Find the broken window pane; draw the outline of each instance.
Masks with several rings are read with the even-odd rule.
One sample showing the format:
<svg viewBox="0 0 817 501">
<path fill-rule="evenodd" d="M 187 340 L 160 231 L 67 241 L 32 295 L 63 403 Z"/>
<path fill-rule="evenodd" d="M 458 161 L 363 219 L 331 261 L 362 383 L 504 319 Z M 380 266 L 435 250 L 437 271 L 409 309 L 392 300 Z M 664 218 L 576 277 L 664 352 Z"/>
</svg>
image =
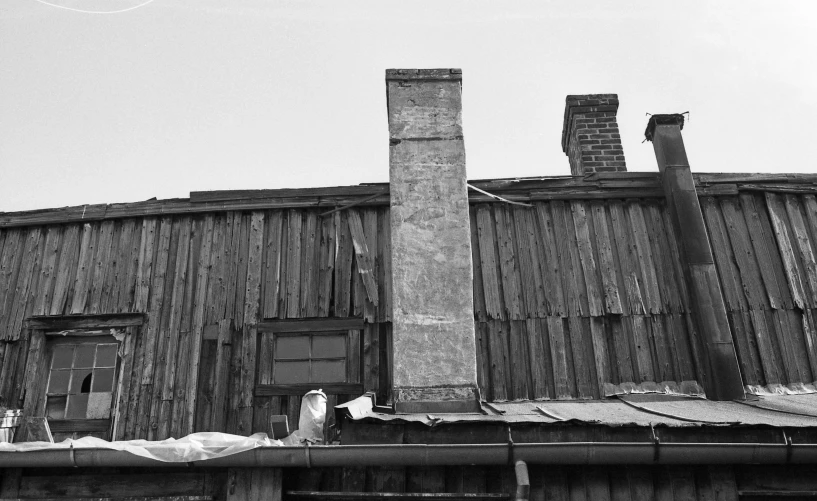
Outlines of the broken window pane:
<svg viewBox="0 0 817 501">
<path fill-rule="evenodd" d="M 116 363 L 116 357 L 118 348 L 118 344 L 100 344 L 97 348 L 95 367 L 114 367 Z"/>
<path fill-rule="evenodd" d="M 71 371 L 72 375 L 68 394 L 77 394 L 82 393 L 82 387 L 83 383 L 87 377 L 91 375 L 91 369 L 80 369 Z"/>
<path fill-rule="evenodd" d="M 64 419 L 65 411 L 67 396 L 49 396 L 47 399 L 46 414 L 47 418 L 52 419 Z"/>
<path fill-rule="evenodd" d="M 95 369 L 94 371 L 93 382 L 90 391 L 93 392 L 108 392 L 112 391 L 114 375 L 114 369 L 110 368 L 111 369 Z"/>
<path fill-rule="evenodd" d="M 309 382 L 309 361 L 300 361 L 298 362 L 276 362 L 274 366 L 274 383 L 279 384 L 284 384 L 305 383 Z"/>
<path fill-rule="evenodd" d="M 74 345 L 57 345 L 54 349 L 51 367 L 54 369 L 65 368 L 71 368 L 73 356 Z"/>
<path fill-rule="evenodd" d="M 338 335 L 317 335 L 312 337 L 312 358 L 321 358 L 346 357 L 346 335 Z"/>
<path fill-rule="evenodd" d="M 344 382 L 346 378 L 345 361 L 341 360 L 333 361 L 312 361 L 312 375 L 311 382 L 322 383 Z"/>
<path fill-rule="evenodd" d="M 56 394 L 66 394 L 68 391 L 69 382 L 71 371 L 67 370 L 51 370 L 47 393 Z"/>
<path fill-rule="evenodd" d="M 86 419 L 106 419 L 110 417 L 112 394 L 111 392 L 100 392 L 96 393 L 90 393 L 89 396 L 88 405 L 86 415 Z"/>
<path fill-rule="evenodd" d="M 85 419 L 88 403 L 89 393 L 84 393 L 82 394 L 73 394 L 68 396 L 68 403 L 65 418 L 68 419 Z"/>
<path fill-rule="evenodd" d="M 274 354 L 275 359 L 304 359 L 309 358 L 309 336 L 277 336 Z"/>
<path fill-rule="evenodd" d="M 74 364 L 73 365 L 74 368 L 89 368 L 93 367 L 94 361 L 94 356 L 96 345 L 93 344 L 76 345 Z"/>
</svg>

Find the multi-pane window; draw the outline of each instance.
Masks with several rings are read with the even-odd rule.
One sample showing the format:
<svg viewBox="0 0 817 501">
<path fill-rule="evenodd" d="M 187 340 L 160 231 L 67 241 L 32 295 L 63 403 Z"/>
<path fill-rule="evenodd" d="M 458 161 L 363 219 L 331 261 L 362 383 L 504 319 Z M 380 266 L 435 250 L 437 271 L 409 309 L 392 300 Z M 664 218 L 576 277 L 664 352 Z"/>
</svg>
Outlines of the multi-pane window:
<svg viewBox="0 0 817 501">
<path fill-rule="evenodd" d="M 347 359 L 347 335 L 343 333 L 331 332 L 327 333 L 293 334 L 282 334 L 274 335 L 273 363 L 273 384 L 324 383 L 339 383 L 346 382 L 347 373 L 346 369 Z"/>
<path fill-rule="evenodd" d="M 363 320 L 356 318 L 323 318 L 299 320 L 272 320 L 259 323 L 259 348 L 255 394 L 259 396 L 282 395 L 302 395 L 310 390 L 321 389 L 328 393 L 343 394 L 358 394 L 364 390 L 360 380 L 362 355 L 361 336 L 364 326 Z"/>
<path fill-rule="evenodd" d="M 97 420 L 110 418 L 113 396 L 115 387 L 118 344 L 111 338 L 113 342 L 101 341 L 96 338 L 81 338 L 76 341 L 53 343 L 46 394 L 46 415 L 49 420 Z"/>
</svg>

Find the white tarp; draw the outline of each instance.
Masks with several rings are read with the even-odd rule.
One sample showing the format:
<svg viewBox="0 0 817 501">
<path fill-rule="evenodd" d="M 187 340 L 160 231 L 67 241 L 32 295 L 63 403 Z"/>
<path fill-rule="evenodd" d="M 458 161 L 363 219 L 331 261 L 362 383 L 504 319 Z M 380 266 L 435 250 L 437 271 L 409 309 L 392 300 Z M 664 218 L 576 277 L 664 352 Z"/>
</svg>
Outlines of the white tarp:
<svg viewBox="0 0 817 501">
<path fill-rule="evenodd" d="M 215 432 L 203 432 L 189 435 L 179 439 L 170 438 L 161 441 L 136 440 L 111 442 L 93 437 L 85 437 L 77 439 L 67 439 L 58 443 L 42 442 L 0 443 L 0 452 L 71 449 L 109 449 L 123 451 L 139 456 L 166 462 L 190 462 L 222 457 L 257 448 L 279 446 L 284 445 L 282 441 L 269 438 L 266 433 L 257 433 L 248 437 Z"/>
<path fill-rule="evenodd" d="M 308 392 L 303 398 L 300 412 L 299 429 L 282 440 L 270 439 L 266 433 L 257 433 L 248 437 L 216 432 L 204 432 L 192 434 L 179 439 L 170 438 L 161 441 L 136 440 L 111 442 L 93 437 L 85 437 L 78 439 L 67 439 L 59 443 L 41 442 L 0 443 L 0 452 L 70 449 L 109 449 L 129 452 L 135 455 L 165 462 L 190 462 L 222 457 L 257 448 L 266 447 L 301 445 L 307 442 L 318 443 L 322 442 L 326 408 L 326 396 L 321 390 Z"/>
</svg>

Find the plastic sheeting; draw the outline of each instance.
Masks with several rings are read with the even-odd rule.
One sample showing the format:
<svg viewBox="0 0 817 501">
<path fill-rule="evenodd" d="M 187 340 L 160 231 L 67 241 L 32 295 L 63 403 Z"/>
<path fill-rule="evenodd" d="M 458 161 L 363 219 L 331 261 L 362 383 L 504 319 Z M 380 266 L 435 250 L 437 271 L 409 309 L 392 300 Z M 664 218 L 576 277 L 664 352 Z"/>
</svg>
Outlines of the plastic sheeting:
<svg viewBox="0 0 817 501">
<path fill-rule="evenodd" d="M 136 440 L 111 442 L 93 437 L 85 437 L 78 439 L 67 439 L 59 443 L 42 442 L 0 443 L 0 452 L 66 449 L 107 449 L 125 451 L 138 456 L 165 462 L 190 462 L 222 457 L 257 448 L 280 446 L 284 445 L 282 441 L 269 438 L 266 433 L 257 433 L 247 437 L 215 432 L 201 432 L 178 439 L 169 438 L 161 441 Z"/>
</svg>

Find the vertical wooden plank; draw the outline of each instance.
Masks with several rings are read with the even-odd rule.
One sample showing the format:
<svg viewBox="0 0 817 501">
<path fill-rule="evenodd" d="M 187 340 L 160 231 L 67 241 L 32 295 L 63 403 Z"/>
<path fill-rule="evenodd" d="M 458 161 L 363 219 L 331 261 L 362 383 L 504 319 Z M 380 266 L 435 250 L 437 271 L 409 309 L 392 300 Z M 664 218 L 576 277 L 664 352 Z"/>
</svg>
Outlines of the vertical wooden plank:
<svg viewBox="0 0 817 501">
<path fill-rule="evenodd" d="M 594 362 L 596 378 L 596 383 L 599 395 L 603 395 L 604 387 L 604 383 L 612 381 L 610 366 L 608 356 L 609 348 L 607 344 L 607 338 L 605 328 L 605 319 L 602 317 L 591 317 L 589 320 L 590 334 L 592 341 L 592 354 Z"/>
<path fill-rule="evenodd" d="M 785 272 L 794 303 L 798 308 L 803 309 L 809 306 L 806 296 L 806 291 L 801 277 L 804 276 L 795 256 L 794 250 L 786 223 L 785 224 L 786 213 L 781 196 L 775 193 L 767 192 L 765 194 L 768 209 L 778 246 L 783 262 Z"/>
<path fill-rule="evenodd" d="M 224 291 L 223 305 L 217 305 L 222 312 L 215 317 L 218 318 L 232 319 L 237 327 L 240 323 L 238 320 L 244 321 L 242 319 L 236 319 L 235 314 L 236 289 L 240 287 L 243 292 L 244 284 L 238 284 L 241 266 L 243 216 L 239 211 L 228 215 L 228 229 L 227 233 L 229 236 L 228 251 L 226 254 L 226 268 L 225 272 L 226 284 Z"/>
<path fill-rule="evenodd" d="M 226 318 L 233 318 L 237 329 L 243 329 L 247 273 L 250 241 L 249 233 L 250 235 L 251 215 L 242 213 L 240 223 L 240 230 L 238 246 L 237 267 L 233 270 L 234 275 L 235 289 L 234 293 L 235 301 L 231 308 L 226 311 Z M 298 276 L 297 275 L 294 280 L 297 284 Z"/>
<path fill-rule="evenodd" d="M 135 308 L 139 311 L 143 311 L 142 303 L 145 305 L 150 291 L 150 304 L 148 308 L 148 318 L 144 343 L 145 345 L 144 366 L 142 384 L 152 384 L 155 362 L 156 345 L 161 325 L 161 312 L 164 302 L 165 290 L 173 226 L 171 218 L 165 216 L 161 221 L 155 256 L 155 265 L 151 266 L 153 250 L 145 248 L 144 260 L 140 258 L 140 270 L 143 293 L 139 294 L 144 296 L 144 300 L 136 299 Z M 145 239 L 150 240 L 149 235 Z M 149 231 L 149 224 L 146 231 Z"/>
<path fill-rule="evenodd" d="M 542 260 L 542 268 L 547 285 L 545 292 L 549 310 L 549 315 L 563 317 L 567 315 L 567 306 L 563 289 L 564 279 L 562 275 L 561 262 L 558 243 L 556 239 L 553 221 L 548 205 L 541 203 L 535 204 L 538 227 L 540 256 Z"/>
<path fill-rule="evenodd" d="M 654 200 L 646 201 L 644 208 L 647 229 L 650 239 L 659 287 L 661 294 L 664 311 L 678 313 L 687 311 L 687 304 L 682 294 L 683 288 L 678 284 L 684 280 L 684 276 L 677 274 L 669 239 L 667 234 L 673 228 L 667 228 L 662 213 L 665 209 L 663 204 Z"/>
<path fill-rule="evenodd" d="M 320 238 L 318 231 L 317 213 L 310 210 L 305 212 L 304 216 L 301 251 L 302 250 L 300 269 L 301 273 L 300 282 L 300 318 L 318 317 L 318 274 L 320 265 L 317 252 L 320 248 Z"/>
<path fill-rule="evenodd" d="M 373 298 L 368 298 L 364 303 L 364 317 L 368 323 L 374 323 L 376 320 L 377 307 L 379 307 L 380 287 L 378 280 L 380 266 L 377 251 L 378 248 L 377 215 L 376 209 L 366 209 L 363 213 L 363 226 L 365 238 L 371 264 L 371 280 L 368 288 L 374 287 L 375 292 Z"/>
<path fill-rule="evenodd" d="M 241 357 L 240 388 L 241 392 L 239 406 L 245 410 L 240 415 L 239 430 L 247 432 L 251 428 L 252 420 L 253 399 L 256 376 L 257 334 L 256 326 L 258 318 L 262 258 L 264 218 L 263 212 L 252 212 L 249 235 L 249 248 L 247 262 L 245 300 L 243 306 L 242 352 Z"/>
<path fill-rule="evenodd" d="M 46 315 L 50 310 L 55 284 L 55 279 L 58 257 L 60 253 L 62 242 L 62 228 L 59 226 L 50 226 L 47 229 L 44 253 L 40 270 L 40 274 L 33 312 L 36 315 Z"/>
<path fill-rule="evenodd" d="M 337 232 L 337 239 L 338 244 L 335 265 L 334 308 L 335 316 L 342 317 L 350 316 L 350 297 L 352 278 L 352 269 L 353 245 L 348 220 L 348 211 L 340 211 L 335 220 L 335 225 Z"/>
<path fill-rule="evenodd" d="M 366 324 L 363 331 L 363 364 L 364 370 L 363 375 L 364 391 L 378 391 L 380 379 L 380 371 L 379 356 L 380 352 L 379 339 L 379 331 L 378 324 Z"/>
<path fill-rule="evenodd" d="M 674 353 L 674 347 L 668 339 L 665 327 L 665 323 L 666 315 L 654 315 L 649 318 L 651 336 L 654 348 L 653 360 L 654 358 L 655 376 L 658 381 L 678 381 L 677 376 L 679 372 Z"/>
<path fill-rule="evenodd" d="M 86 309 L 87 313 L 100 313 L 105 279 L 106 274 L 112 263 L 110 258 L 115 235 L 116 225 L 115 221 L 111 220 L 106 220 L 101 223 L 96 249 L 96 254 L 93 260 L 93 266 L 92 281 Z"/>
<path fill-rule="evenodd" d="M 133 224 L 133 219 L 127 219 L 115 222 L 116 223 L 108 259 L 108 266 L 103 280 L 102 293 L 100 300 L 99 307 L 99 311 L 112 313 L 117 311 L 120 285 L 124 282 L 130 249 L 130 241 L 132 236 Z"/>
<path fill-rule="evenodd" d="M 593 398 L 594 394 L 598 395 L 597 391 L 594 392 L 595 386 L 595 380 L 593 374 L 593 369 L 594 363 L 592 353 L 588 353 L 591 349 L 588 343 L 584 342 L 586 337 L 585 329 L 589 329 L 589 319 L 584 319 L 580 317 L 569 317 L 568 322 L 574 372 L 577 388 L 579 398 Z"/>
<path fill-rule="evenodd" d="M 549 384 L 549 370 L 551 366 L 549 349 L 546 346 L 545 340 L 546 332 L 540 328 L 540 323 L 538 319 L 528 319 L 526 322 L 526 329 L 528 341 L 528 351 L 531 382 L 531 386 L 530 390 L 533 399 L 548 399 L 551 395 Z M 479 367 L 479 357 L 478 355 L 478 369 Z"/>
<path fill-rule="evenodd" d="M 749 312 L 751 317 L 752 325 L 757 343 L 766 383 L 782 383 L 784 377 L 788 380 L 788 376 L 784 376 L 782 368 L 778 364 L 773 345 L 772 335 L 767 324 L 766 312 L 759 310 L 754 310 Z"/>
<path fill-rule="evenodd" d="M 555 388 L 555 395 L 557 399 L 567 399 L 571 398 L 569 383 L 570 377 L 568 372 L 567 357 L 567 353 L 562 318 L 551 316 L 547 318 L 547 328 L 551 350 L 551 358 L 553 365 L 553 377 Z"/>
<path fill-rule="evenodd" d="M 27 356 L 21 358 L 25 364 L 21 372 L 24 372 L 23 383 L 25 387 L 25 399 L 23 409 L 23 416 L 39 416 L 44 406 L 44 401 L 46 378 L 41 375 L 48 369 L 45 367 L 46 351 L 45 335 L 41 332 L 34 331 L 30 337 L 27 349 Z"/>
<path fill-rule="evenodd" d="M 598 271 L 594 257 L 585 204 L 583 201 L 571 201 L 571 210 L 578 247 L 579 258 L 587 292 L 589 312 L 590 316 L 599 316 L 604 315 L 603 294 Z"/>
<path fill-rule="evenodd" d="M 348 223 L 358 269 L 357 269 L 365 289 L 366 295 L 371 302 L 376 306 L 379 301 L 373 266 L 372 254 L 369 249 L 359 212 L 351 208 L 348 212 Z"/>
<path fill-rule="evenodd" d="M 568 309 L 568 315 L 575 317 L 588 315 L 587 298 L 583 275 L 579 261 L 575 229 L 570 215 L 563 201 L 558 200 L 551 203 L 555 236 L 558 244 L 562 277 L 565 281 L 565 293 Z"/>
<path fill-rule="evenodd" d="M 143 312 L 147 309 L 151 286 L 151 281 L 153 277 L 154 255 L 157 226 L 157 219 L 153 218 L 147 218 L 142 220 L 141 231 L 141 235 L 135 288 L 134 293 L 133 307 L 131 311 L 138 312 Z"/>
<path fill-rule="evenodd" d="M 537 248 L 530 208 L 515 207 L 510 214 L 514 224 L 516 246 L 514 250 L 520 275 L 520 283 L 525 314 L 527 318 L 537 318 L 547 314 L 547 310 L 542 275 L 536 255 Z"/>
<path fill-rule="evenodd" d="M 758 201 L 758 195 L 744 192 L 740 194 L 741 209 L 748 228 L 749 236 L 757 261 L 762 264 L 759 268 L 770 306 L 774 309 L 786 308 L 787 298 L 790 306 L 790 296 L 787 288 L 781 260 L 776 247 L 774 236 L 765 228 L 770 226 L 766 217 L 764 205 Z M 761 220 L 766 220 L 765 226 Z"/>
<path fill-rule="evenodd" d="M 164 334 L 167 351 L 159 354 L 163 360 L 164 372 L 162 392 L 162 399 L 166 401 L 173 399 L 177 352 L 185 295 L 185 289 L 188 279 L 188 257 L 190 249 L 190 241 L 192 226 L 192 221 L 190 217 L 185 217 L 180 220 L 178 229 L 179 234 L 172 291 L 170 301 L 170 326 Z"/>
<path fill-rule="evenodd" d="M 749 308 L 742 290 L 742 284 L 739 272 L 736 265 L 732 247 L 719 205 L 713 197 L 701 197 L 701 204 L 717 268 L 721 281 L 724 298 L 728 311 L 744 311 Z"/>
<path fill-rule="evenodd" d="M 330 317 L 332 300 L 332 290 L 335 264 L 336 248 L 336 238 L 335 217 L 322 217 L 320 220 L 321 229 L 320 236 L 320 255 L 318 311 L 318 317 Z"/>
<path fill-rule="evenodd" d="M 229 388 L 230 370 L 230 362 L 232 358 L 232 354 L 230 320 L 225 319 L 218 322 L 218 336 L 216 348 L 216 363 L 214 371 L 214 383 L 213 392 L 212 415 L 210 419 L 212 429 L 209 431 L 216 431 L 221 432 L 225 431 L 225 419 L 227 398 L 227 389 Z"/>
<path fill-rule="evenodd" d="M 605 205 L 600 202 L 595 202 L 591 204 L 591 213 L 595 230 L 595 238 L 597 243 L 599 256 L 599 269 L 601 276 L 604 295 L 604 303 L 607 312 L 614 314 L 622 314 L 624 311 L 621 302 L 617 280 L 616 265 L 616 261 L 613 255 L 612 243 L 610 238 L 610 234 L 608 229 Z"/>
<path fill-rule="evenodd" d="M 492 320 L 488 322 L 489 336 L 489 344 L 491 360 L 491 370 L 492 392 L 494 401 L 506 401 L 512 396 L 512 392 L 510 382 L 510 369 L 508 351 L 508 328 L 506 324 L 499 320 Z"/>
<path fill-rule="evenodd" d="M 518 400 L 531 398 L 529 389 L 531 385 L 530 380 L 531 375 L 530 364 L 530 356 L 528 344 L 528 338 L 525 321 L 517 320 L 511 320 L 510 325 L 509 337 L 510 339 L 510 352 L 509 356 L 510 366 L 511 386 L 513 399 Z"/>
<path fill-rule="evenodd" d="M 380 271 L 383 277 L 379 283 L 385 284 L 379 288 L 382 299 L 378 309 L 381 313 L 381 321 L 386 322 L 391 322 L 392 318 L 392 294 L 393 290 L 392 281 L 392 258 L 391 237 L 390 208 L 384 208 L 380 214 L 378 219 L 380 235 L 378 238 L 379 245 L 378 247 L 380 252 L 379 256 L 381 264 Z"/>
<path fill-rule="evenodd" d="M 20 269 L 13 292 L 9 288 L 9 293 L 13 293 L 11 308 L 8 312 L 6 333 L 6 339 L 12 341 L 19 339 L 22 330 L 25 313 L 29 306 L 29 297 L 32 292 L 32 287 L 36 288 L 36 281 L 41 257 L 41 238 L 44 242 L 45 237 L 39 227 L 33 227 L 28 232 L 23 252 L 25 253 L 20 264 Z"/>
<path fill-rule="evenodd" d="M 476 206 L 471 206 L 469 212 L 471 245 L 472 255 L 473 277 L 473 286 L 474 310 L 475 318 L 480 321 L 484 321 L 488 318 L 486 313 L 481 261 L 479 243 L 479 236 L 477 226 Z M 384 283 L 381 279 L 380 283 Z"/>
<path fill-rule="evenodd" d="M 224 317 L 224 296 L 227 286 L 227 264 L 229 260 L 229 247 L 231 239 L 230 224 L 231 216 L 227 214 L 216 214 L 214 218 L 211 251 L 210 271 L 207 288 L 207 297 L 205 307 L 205 324 L 214 325 Z"/>
<path fill-rule="evenodd" d="M 757 345 L 751 323 L 749 312 L 730 312 L 729 316 L 742 376 L 745 384 L 754 385 L 760 385 L 765 384 L 764 374 L 757 349 Z M 772 366 L 776 369 L 774 362 Z"/>
<path fill-rule="evenodd" d="M 126 430 L 126 422 L 131 416 L 128 415 L 131 389 L 134 378 L 134 358 L 137 341 L 137 327 L 129 327 L 125 329 L 125 337 L 120 348 L 121 352 L 121 366 L 117 392 L 118 398 L 114 411 L 113 433 L 112 440 L 121 440 L 125 439 Z"/>
<path fill-rule="evenodd" d="M 628 382 L 635 382 L 635 378 L 633 369 L 634 365 L 630 349 L 631 317 L 615 317 L 610 319 L 610 325 L 612 333 L 613 343 L 613 349 L 615 354 L 616 368 L 619 378 L 617 383 Z"/>
<path fill-rule="evenodd" d="M 716 501 L 738 501 L 739 497 L 732 466 L 711 465 L 708 469 Z"/>
<path fill-rule="evenodd" d="M 653 364 L 652 350 L 649 342 L 648 323 L 647 317 L 642 315 L 634 315 L 630 317 L 632 328 L 632 340 L 636 356 L 637 368 L 637 373 L 639 377 L 639 382 L 651 381 L 655 381 L 655 376 Z"/>
<path fill-rule="evenodd" d="M 94 244 L 94 226 L 87 223 L 83 227 L 83 231 L 80 250 L 79 262 L 74 287 L 74 291 L 70 313 L 73 314 L 81 314 L 84 310 L 88 295 L 88 289 L 92 280 L 93 266 L 93 258 L 95 253 Z"/>
<path fill-rule="evenodd" d="M 656 497 L 653 474 L 655 470 L 652 468 L 642 466 L 628 468 L 628 477 L 632 501 L 656 501 Z"/>
<path fill-rule="evenodd" d="M 761 267 L 756 260 L 747 225 L 742 213 L 738 211 L 737 206 L 738 200 L 732 197 L 721 197 L 721 210 L 732 247 L 735 260 L 742 284 L 742 289 L 749 307 L 753 309 L 766 309 L 770 307 L 759 268 Z"/>
<path fill-rule="evenodd" d="M 646 313 L 637 266 L 637 256 L 633 251 L 634 247 L 631 243 L 632 236 L 623 203 L 619 201 L 609 201 L 610 216 L 615 242 L 615 248 L 623 280 L 625 284 L 627 313 L 632 314 L 642 314 Z"/>
<path fill-rule="evenodd" d="M 803 210 L 801 206 L 799 196 L 788 193 L 785 197 L 785 206 L 791 226 L 792 233 L 796 242 L 799 253 L 801 269 L 805 276 L 800 279 L 807 284 L 810 294 L 804 290 L 807 296 L 809 306 L 814 306 L 817 302 L 817 265 L 812 244 L 812 237 L 804 219 Z"/>
<path fill-rule="evenodd" d="M 477 352 L 477 380 L 480 391 L 481 398 L 489 401 L 493 400 L 491 376 L 491 358 L 489 344 L 489 331 L 487 322 L 483 321 L 475 321 L 476 348 Z M 529 320 L 534 322 L 537 320 Z"/>
<path fill-rule="evenodd" d="M 288 234 L 286 300 L 286 318 L 298 318 L 300 315 L 299 311 L 300 299 L 300 277 L 301 257 L 302 231 L 302 214 L 300 210 L 290 210 L 288 213 Z"/>
<path fill-rule="evenodd" d="M 810 309 L 803 312 L 802 325 L 803 328 L 804 340 L 806 344 L 808 358 L 812 374 L 817 376 L 817 323 L 815 323 L 814 309 Z"/>
<path fill-rule="evenodd" d="M 133 304 L 136 285 L 136 279 L 139 262 L 141 243 L 141 230 L 142 222 L 138 220 L 133 219 L 129 220 L 130 232 L 127 249 L 123 249 L 121 274 L 118 278 L 118 285 L 116 308 L 117 312 L 130 312 Z"/>
<path fill-rule="evenodd" d="M 497 258 L 495 228 L 491 212 L 491 205 L 478 205 L 476 217 L 479 244 L 483 283 L 485 311 L 489 318 L 498 319 L 504 318 L 504 307 L 500 285 L 500 268 Z"/>
<path fill-rule="evenodd" d="M 661 294 L 659 289 L 657 277 L 645 221 L 641 205 L 637 200 L 627 204 L 627 208 L 632 230 L 634 236 L 633 240 L 634 252 L 638 259 L 638 263 L 640 266 L 644 298 L 650 312 L 655 314 L 663 312 Z"/>
<path fill-rule="evenodd" d="M 696 368 L 697 360 L 695 356 L 695 349 L 689 336 L 687 330 L 684 315 L 677 314 L 673 314 L 667 318 L 668 336 L 674 348 L 681 381 L 688 380 L 692 380 L 696 378 Z"/>
<path fill-rule="evenodd" d="M 210 214 L 205 216 L 201 238 L 200 250 L 196 273 L 195 292 L 193 304 L 192 320 L 189 351 L 186 355 L 188 366 L 187 393 L 184 435 L 192 433 L 195 421 L 196 403 L 196 398 L 198 394 L 199 368 L 201 353 L 201 347 L 204 331 L 209 274 L 213 263 L 213 257 L 211 251 L 214 223 L 214 216 Z M 260 268 L 257 278 L 260 279 Z"/>
<path fill-rule="evenodd" d="M 268 213 L 266 218 L 267 224 L 265 243 L 265 257 L 263 265 L 264 286 L 263 305 L 263 318 L 276 318 L 279 314 L 278 309 L 279 301 L 281 270 L 281 245 L 282 215 L 281 211 L 275 210 Z"/>
<path fill-rule="evenodd" d="M 5 340 L 5 328 L 9 313 L 12 308 L 13 300 L 15 298 L 13 290 L 16 281 L 16 277 L 19 272 L 19 263 L 23 255 L 22 249 L 25 244 L 25 238 L 24 229 L 15 228 L 7 231 L 2 255 L 0 255 L 0 329 L 3 329 L 1 337 Z"/>
</svg>

